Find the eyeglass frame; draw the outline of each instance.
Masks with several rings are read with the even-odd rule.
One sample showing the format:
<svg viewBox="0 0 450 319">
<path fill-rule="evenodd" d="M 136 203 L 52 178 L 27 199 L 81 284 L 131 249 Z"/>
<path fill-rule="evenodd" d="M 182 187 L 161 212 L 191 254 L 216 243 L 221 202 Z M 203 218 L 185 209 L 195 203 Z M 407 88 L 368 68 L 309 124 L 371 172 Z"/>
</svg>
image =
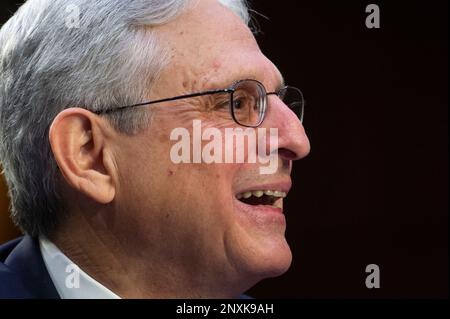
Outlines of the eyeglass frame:
<svg viewBox="0 0 450 319">
<path fill-rule="evenodd" d="M 301 122 L 303 121 L 304 105 L 305 103 L 302 91 L 295 87 L 285 85 L 276 91 L 272 92 L 267 92 L 266 88 L 260 81 L 252 79 L 244 79 L 234 82 L 229 88 L 223 89 L 209 90 L 201 92 L 193 93 L 167 98 L 124 106 L 102 110 L 92 112 L 98 115 L 105 114 L 122 110 L 128 108 L 148 105 L 185 99 L 208 95 L 221 94 L 226 93 L 230 94 L 230 103 L 229 110 L 231 114 L 233 120 L 239 125 L 246 127 L 250 127 L 255 128 L 261 125 L 265 118 L 266 111 L 267 107 L 267 95 L 275 95 L 279 96 L 280 92 L 287 89 L 293 89 L 297 90 L 300 94 L 302 98 L 302 110 L 301 115 L 299 118 Z M 265 102 L 263 111 L 260 119 L 258 123 L 254 125 L 246 125 L 239 122 L 236 118 L 234 113 L 233 96 L 236 91 L 236 85 L 245 81 L 251 81 L 255 82 L 263 88 L 265 93 Z"/>
</svg>

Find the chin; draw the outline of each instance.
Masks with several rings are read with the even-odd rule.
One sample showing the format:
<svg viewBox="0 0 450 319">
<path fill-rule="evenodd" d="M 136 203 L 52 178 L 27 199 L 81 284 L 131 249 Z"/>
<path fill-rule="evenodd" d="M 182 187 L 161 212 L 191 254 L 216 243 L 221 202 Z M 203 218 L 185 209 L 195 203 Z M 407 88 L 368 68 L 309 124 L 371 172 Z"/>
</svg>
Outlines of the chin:
<svg viewBox="0 0 450 319">
<path fill-rule="evenodd" d="M 247 242 L 241 238 L 239 246 L 239 251 L 235 251 L 238 255 L 234 259 L 234 264 L 238 271 L 241 283 L 245 286 L 243 290 L 247 290 L 262 280 L 267 278 L 271 278 L 279 276 L 285 273 L 290 267 L 292 260 L 292 253 L 283 235 L 270 235 L 263 238 L 252 238 L 252 241 L 246 236 Z"/>
<path fill-rule="evenodd" d="M 261 279 L 268 278 L 276 277 L 281 275 L 285 273 L 290 267 L 292 262 L 292 254 L 288 244 L 283 235 L 283 237 L 276 240 L 272 241 L 272 245 L 268 244 L 267 241 L 264 241 L 260 244 L 265 244 L 265 247 L 261 247 L 259 254 L 255 256 L 253 271 L 254 272 L 260 275 Z"/>
</svg>

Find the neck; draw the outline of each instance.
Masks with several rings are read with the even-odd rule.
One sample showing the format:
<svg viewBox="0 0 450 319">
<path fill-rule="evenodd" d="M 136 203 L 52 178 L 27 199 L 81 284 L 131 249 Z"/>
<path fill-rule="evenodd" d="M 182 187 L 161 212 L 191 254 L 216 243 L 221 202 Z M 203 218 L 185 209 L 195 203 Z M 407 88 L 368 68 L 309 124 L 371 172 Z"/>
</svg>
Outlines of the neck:
<svg viewBox="0 0 450 319">
<path fill-rule="evenodd" d="M 185 256 L 185 260 L 180 259 L 180 256 L 170 256 L 170 251 L 163 255 L 153 247 L 142 248 L 137 245 L 134 238 L 130 239 L 130 233 L 128 229 L 128 236 L 118 236 L 110 231 L 111 226 L 99 221 L 97 217 L 102 214 L 94 214 L 92 219 L 87 219 L 80 214 L 72 214 L 65 226 L 56 234 L 50 238 L 61 251 L 79 267 L 97 281 L 118 295 L 123 298 L 236 298 L 246 287 L 238 287 L 229 285 L 230 281 L 222 276 L 204 271 L 208 261 L 205 261 L 203 267 L 192 262 L 190 256 Z"/>
</svg>

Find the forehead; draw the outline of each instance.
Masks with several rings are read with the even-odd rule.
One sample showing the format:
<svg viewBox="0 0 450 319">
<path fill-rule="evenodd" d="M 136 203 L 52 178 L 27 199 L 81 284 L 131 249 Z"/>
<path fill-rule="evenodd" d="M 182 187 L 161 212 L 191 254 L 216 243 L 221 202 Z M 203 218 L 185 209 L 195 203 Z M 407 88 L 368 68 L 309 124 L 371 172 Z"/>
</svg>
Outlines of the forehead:
<svg viewBox="0 0 450 319">
<path fill-rule="evenodd" d="M 251 31 L 238 16 L 215 0 L 204 0 L 198 2 L 186 12 L 172 22 L 157 28 L 158 35 L 164 46 L 169 49 L 170 59 L 170 65 L 167 71 L 170 75 L 171 81 L 181 81 L 184 86 L 193 86 L 193 89 L 204 89 L 221 88 L 237 80 L 247 78 L 254 78 L 269 86 L 273 85 L 277 86 L 282 80 L 278 70 L 262 53 Z"/>
</svg>

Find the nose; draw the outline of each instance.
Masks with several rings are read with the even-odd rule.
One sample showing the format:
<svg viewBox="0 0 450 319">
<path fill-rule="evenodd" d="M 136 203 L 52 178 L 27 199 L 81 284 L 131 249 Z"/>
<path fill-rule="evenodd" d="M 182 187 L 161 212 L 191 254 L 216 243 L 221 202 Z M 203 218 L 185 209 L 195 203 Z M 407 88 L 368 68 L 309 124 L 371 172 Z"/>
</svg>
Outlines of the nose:
<svg viewBox="0 0 450 319">
<path fill-rule="evenodd" d="M 304 127 L 296 114 L 277 96 L 273 95 L 268 97 L 268 109 L 262 126 L 269 128 L 278 128 L 278 153 L 281 158 L 285 160 L 298 160 L 307 156 L 310 151 L 310 143 L 305 131 Z"/>
</svg>

